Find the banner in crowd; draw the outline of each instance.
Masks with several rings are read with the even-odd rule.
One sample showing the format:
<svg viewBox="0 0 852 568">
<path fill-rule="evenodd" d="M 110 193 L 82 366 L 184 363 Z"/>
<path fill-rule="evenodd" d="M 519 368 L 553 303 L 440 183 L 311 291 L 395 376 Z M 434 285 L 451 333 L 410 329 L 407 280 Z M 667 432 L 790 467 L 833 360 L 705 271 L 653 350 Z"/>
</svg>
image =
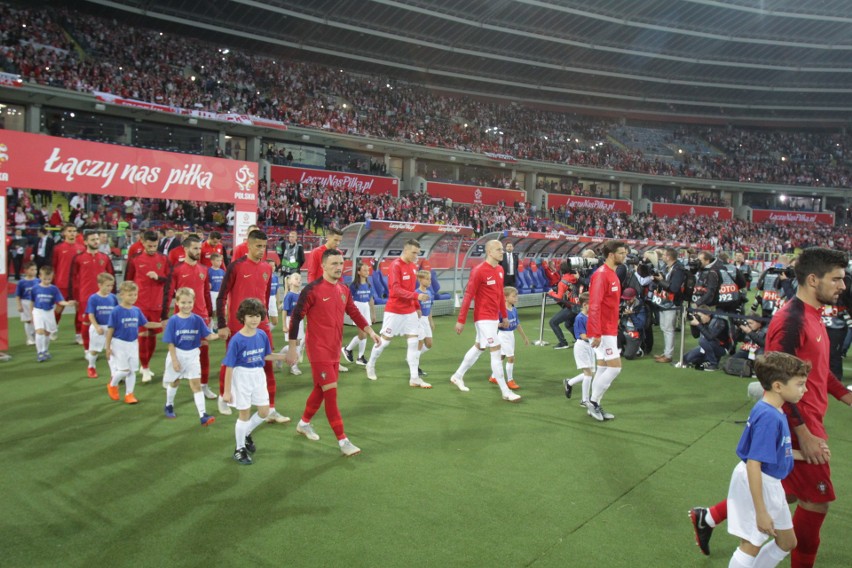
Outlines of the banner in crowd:
<svg viewBox="0 0 852 568">
<path fill-rule="evenodd" d="M 517 159 L 513 156 L 508 154 L 495 153 L 491 152 L 484 152 L 484 155 L 488 158 L 497 161 L 511 163 L 516 163 Z"/>
<path fill-rule="evenodd" d="M 187 109 L 180 107 L 125 98 L 109 93 L 94 91 L 93 93 L 98 101 L 120 106 L 138 108 L 144 110 L 160 112 L 203 119 L 235 123 L 244 125 L 271 128 L 281 130 L 287 130 L 287 125 L 280 121 L 245 114 L 233 113 L 220 113 L 196 109 Z"/>
<path fill-rule="evenodd" d="M 0 86 L 15 87 L 23 87 L 23 82 L 20 75 L 4 72 L 0 72 Z"/>
<path fill-rule="evenodd" d="M 608 199 L 589 196 L 581 196 L 547 193 L 547 204 L 548 208 L 558 208 L 564 205 L 567 209 L 590 209 L 598 211 L 611 212 L 621 212 L 629 214 L 633 214 L 633 204 L 631 200 L 612 199 Z"/>
<path fill-rule="evenodd" d="M 835 219 L 834 213 L 828 212 L 798 211 L 788 211 L 770 210 L 752 209 L 752 221 L 758 223 L 768 222 L 775 223 L 785 223 L 808 224 L 818 223 L 829 225 L 834 225 Z"/>
<path fill-rule="evenodd" d="M 733 219 L 733 209 L 729 207 L 703 206 L 684 204 L 662 203 L 652 203 L 651 213 L 656 216 L 673 218 L 686 215 L 710 217 L 722 220 L 729 220 Z"/>
<path fill-rule="evenodd" d="M 256 210 L 258 198 L 257 163 L 143 149 L 6 130 L 0 130 L 0 180 L 5 186 L 84 193 L 164 199 L 209 201 L 235 203 L 237 210 Z"/>
<path fill-rule="evenodd" d="M 514 190 L 482 187 L 476 186 L 428 181 L 427 186 L 427 192 L 431 197 L 446 198 L 452 199 L 453 203 L 472 204 L 497 205 L 502 202 L 511 207 L 516 202 L 526 202 L 526 192 L 519 190 Z"/>
<path fill-rule="evenodd" d="M 399 221 L 371 220 L 366 220 L 366 228 L 369 230 L 380 230 L 401 232 L 422 233 L 441 233 L 465 236 L 472 236 L 474 232 L 473 228 L 465 226 L 430 224 Z"/>
<path fill-rule="evenodd" d="M 355 193 L 364 193 L 378 195 L 391 195 L 395 197 L 399 197 L 399 181 L 396 177 L 376 176 L 362 174 L 284 166 L 271 166 L 270 174 L 273 181 L 277 183 L 285 181 L 311 185 L 317 184 L 333 191 L 341 191 Z"/>
</svg>

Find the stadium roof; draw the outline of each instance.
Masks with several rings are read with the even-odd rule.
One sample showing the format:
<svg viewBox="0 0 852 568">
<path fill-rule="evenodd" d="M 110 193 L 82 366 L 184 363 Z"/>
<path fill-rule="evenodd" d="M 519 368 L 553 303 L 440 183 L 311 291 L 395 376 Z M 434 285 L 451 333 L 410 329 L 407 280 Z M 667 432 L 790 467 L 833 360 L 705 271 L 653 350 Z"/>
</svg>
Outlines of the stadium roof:
<svg viewBox="0 0 852 568">
<path fill-rule="evenodd" d="M 226 0 L 88 0 L 99 12 L 135 20 L 143 14 L 152 25 L 170 30 L 193 28 L 197 34 L 224 46 L 250 46 L 297 58 L 421 83 L 433 88 L 559 106 L 592 113 L 611 112 L 631 116 L 671 116 L 674 120 L 717 119 L 747 122 L 833 124 L 852 120 L 852 0 L 585 0 Z"/>
</svg>

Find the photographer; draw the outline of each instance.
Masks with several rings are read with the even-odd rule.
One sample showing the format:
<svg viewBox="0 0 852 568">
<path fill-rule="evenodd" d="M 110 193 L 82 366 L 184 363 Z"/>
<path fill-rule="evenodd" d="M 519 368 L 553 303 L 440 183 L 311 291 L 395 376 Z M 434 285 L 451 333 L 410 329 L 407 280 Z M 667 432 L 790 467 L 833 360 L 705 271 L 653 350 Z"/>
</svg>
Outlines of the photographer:
<svg viewBox="0 0 852 568">
<path fill-rule="evenodd" d="M 692 296 L 692 303 L 697 306 L 705 305 L 708 306 L 716 306 L 719 299 L 719 291 L 722 279 L 720 273 L 722 268 L 720 264 L 712 254 L 706 251 L 701 251 L 697 256 L 700 266 Z"/>
<path fill-rule="evenodd" d="M 734 321 L 735 330 L 734 333 L 734 341 L 741 344 L 731 357 L 735 358 L 743 358 L 753 360 L 759 355 L 763 354 L 765 345 L 767 328 L 758 316 L 756 312 L 752 312 L 744 319 L 738 319 Z"/>
<path fill-rule="evenodd" d="M 795 281 L 795 271 L 790 267 L 785 266 L 781 263 L 777 263 L 763 271 L 758 278 L 756 285 L 757 292 L 751 309 L 756 310 L 760 305 L 763 318 L 771 317 L 783 304 L 787 297 L 779 290 L 781 286 L 781 276 L 784 276 L 785 281 L 790 282 Z"/>
<path fill-rule="evenodd" d="M 580 311 L 579 300 L 578 278 L 569 261 L 564 261 L 561 266 L 562 276 L 555 291 L 551 290 L 547 293 L 562 309 L 553 316 L 548 322 L 551 329 L 557 338 L 558 342 L 554 349 L 566 349 L 570 347 L 560 326 L 564 324 L 573 336 L 573 325 L 577 315 Z"/>
<path fill-rule="evenodd" d="M 850 292 L 848 287 L 851 283 L 848 272 L 844 280 L 847 286 L 836 305 L 825 304 L 821 311 L 821 316 L 827 332 L 830 346 L 829 357 L 829 367 L 831 371 L 839 380 L 843 380 L 843 362 L 844 344 L 850 328 L 850 314 L 848 307 Z"/>
<path fill-rule="evenodd" d="M 626 288 L 621 295 L 620 316 L 618 331 L 618 346 L 626 360 L 631 360 L 641 357 L 644 353 L 641 347 L 646 333 L 646 326 L 648 322 L 648 308 L 639 298 L 634 288 Z"/>
<path fill-rule="evenodd" d="M 785 302 L 795 297 L 798 284 L 798 282 L 795 276 L 795 259 L 779 274 L 778 281 L 778 286 L 782 297 Z"/>
<path fill-rule="evenodd" d="M 665 249 L 663 256 L 665 268 L 663 273 L 654 273 L 653 280 L 651 302 L 655 305 L 659 313 L 660 326 L 664 340 L 664 352 L 654 358 L 657 363 L 670 363 L 673 357 L 675 334 L 675 321 L 682 305 L 683 292 L 686 278 L 686 273 L 684 267 L 678 260 L 678 252 L 670 247 Z"/>
<path fill-rule="evenodd" d="M 702 305 L 690 314 L 689 323 L 691 327 L 692 336 L 699 339 L 699 345 L 685 354 L 680 367 L 692 366 L 703 371 L 714 371 L 718 370 L 719 361 L 726 352 L 730 342 L 730 335 L 727 320 L 710 313 L 710 306 Z"/>
<path fill-rule="evenodd" d="M 734 254 L 734 260 L 733 265 L 740 274 L 742 278 L 743 284 L 740 288 L 745 291 L 750 290 L 752 279 L 752 272 L 750 264 L 749 265 L 745 259 L 745 254 L 739 251 Z"/>
</svg>

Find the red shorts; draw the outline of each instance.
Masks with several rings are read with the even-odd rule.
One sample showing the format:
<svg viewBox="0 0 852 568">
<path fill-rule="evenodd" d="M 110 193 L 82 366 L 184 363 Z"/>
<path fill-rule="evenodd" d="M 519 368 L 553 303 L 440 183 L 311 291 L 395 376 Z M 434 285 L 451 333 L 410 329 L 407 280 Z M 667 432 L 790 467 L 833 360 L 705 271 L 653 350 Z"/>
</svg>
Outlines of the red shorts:
<svg viewBox="0 0 852 568">
<path fill-rule="evenodd" d="M 828 503 L 836 499 L 830 476 L 830 464 L 810 464 L 804 461 L 796 461 L 792 471 L 782 482 L 786 494 L 794 496 L 800 500 L 815 503 Z"/>
<path fill-rule="evenodd" d="M 311 362 L 311 367 L 314 384 L 320 387 L 338 382 L 339 368 L 339 362 L 329 363 L 315 363 Z"/>
<path fill-rule="evenodd" d="M 152 309 L 140 308 L 143 314 L 148 322 L 162 322 L 161 309 Z M 161 332 L 163 329 L 151 329 L 140 327 L 138 332 L 147 332 L 148 335 L 155 335 Z"/>
</svg>

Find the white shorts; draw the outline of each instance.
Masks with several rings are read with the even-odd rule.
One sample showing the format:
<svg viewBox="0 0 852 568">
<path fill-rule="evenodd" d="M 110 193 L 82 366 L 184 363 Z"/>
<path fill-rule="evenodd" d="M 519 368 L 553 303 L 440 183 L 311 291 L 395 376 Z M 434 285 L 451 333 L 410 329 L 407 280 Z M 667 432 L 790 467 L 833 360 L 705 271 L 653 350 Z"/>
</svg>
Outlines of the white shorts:
<svg viewBox="0 0 852 568">
<path fill-rule="evenodd" d="M 620 352 L 617 346 L 617 336 L 603 336 L 598 347 L 594 348 L 597 360 L 609 361 L 620 358 Z"/>
<path fill-rule="evenodd" d="M 53 309 L 48 310 L 33 308 L 32 315 L 32 319 L 35 330 L 44 330 L 48 333 L 52 333 L 57 331 L 57 326 L 55 314 Z"/>
<path fill-rule="evenodd" d="M 371 313 L 370 306 L 370 302 L 353 302 L 358 309 L 361 315 L 365 318 L 368 323 L 368 325 L 372 325 Z"/>
<path fill-rule="evenodd" d="M 269 301 L 267 313 L 268 317 L 278 317 L 279 314 L 277 298 L 276 296 L 270 296 Z"/>
<path fill-rule="evenodd" d="M 390 313 L 386 311 L 384 314 L 384 318 L 381 330 L 381 335 L 386 337 L 403 336 L 419 336 L 420 328 L 419 317 L 417 313 L 413 312 L 409 314 L 402 314 Z"/>
<path fill-rule="evenodd" d="M 216 306 L 219 293 L 218 291 L 212 291 L 210 292 L 211 296 L 211 298 L 212 306 L 215 313 L 216 310 Z"/>
<path fill-rule="evenodd" d="M 418 340 L 422 341 L 427 338 L 433 338 L 433 333 L 430 324 L 428 316 L 424 316 L 419 318 L 419 329 Z"/>
<path fill-rule="evenodd" d="M 111 342 L 111 356 L 109 360 L 109 365 L 112 372 L 123 371 L 127 371 L 136 372 L 139 368 L 139 360 L 138 341 L 134 341 L 130 342 L 119 339 L 113 338 Z"/>
<path fill-rule="evenodd" d="M 249 409 L 252 405 L 257 407 L 264 406 L 269 406 L 269 399 L 264 368 L 234 367 L 232 372 L 231 391 L 232 401 L 228 404 L 240 410 Z"/>
<path fill-rule="evenodd" d="M 33 322 L 33 300 L 23 300 L 22 298 L 21 303 L 22 309 L 20 318 L 22 322 Z"/>
<path fill-rule="evenodd" d="M 476 342 L 480 348 L 489 349 L 499 346 L 500 342 L 498 320 L 482 320 L 474 322 L 474 324 L 476 331 Z"/>
<path fill-rule="evenodd" d="M 596 365 L 595 352 L 594 348 L 592 348 L 588 341 L 578 339 L 575 343 L 573 348 L 575 364 L 577 369 L 590 369 L 594 370 Z"/>
<path fill-rule="evenodd" d="M 501 355 L 508 357 L 513 357 L 515 353 L 515 336 L 514 331 L 510 331 L 498 330 L 498 337 L 501 350 Z"/>
<path fill-rule="evenodd" d="M 103 351 L 105 347 L 105 343 L 107 326 L 102 324 L 101 328 L 104 334 L 99 334 L 95 326 L 90 324 L 89 329 L 89 347 L 88 351 L 93 352 L 99 352 Z"/>
<path fill-rule="evenodd" d="M 181 371 L 175 371 L 172 364 L 171 354 L 167 352 L 163 380 L 164 386 L 168 386 L 173 382 L 180 379 L 201 379 L 200 349 L 184 350 L 180 349 L 176 349 L 177 358 L 181 368 Z"/>
<path fill-rule="evenodd" d="M 727 501 L 728 505 L 728 533 L 746 540 L 758 547 L 769 539 L 770 535 L 759 532 L 757 526 L 754 505 L 748 483 L 746 464 L 741 461 L 735 468 L 732 474 Z M 772 519 L 775 530 L 785 530 L 792 529 L 793 525 L 790 510 L 781 481 L 777 479 L 762 473 L 762 482 L 763 498 L 767 511 Z"/>
<path fill-rule="evenodd" d="M 299 326 L 298 335 L 298 340 L 304 340 L 305 336 L 305 319 L 303 318 L 300 322 Z M 286 321 L 288 325 L 285 334 L 285 340 L 289 343 L 289 326 L 290 316 L 286 316 Z"/>
</svg>

